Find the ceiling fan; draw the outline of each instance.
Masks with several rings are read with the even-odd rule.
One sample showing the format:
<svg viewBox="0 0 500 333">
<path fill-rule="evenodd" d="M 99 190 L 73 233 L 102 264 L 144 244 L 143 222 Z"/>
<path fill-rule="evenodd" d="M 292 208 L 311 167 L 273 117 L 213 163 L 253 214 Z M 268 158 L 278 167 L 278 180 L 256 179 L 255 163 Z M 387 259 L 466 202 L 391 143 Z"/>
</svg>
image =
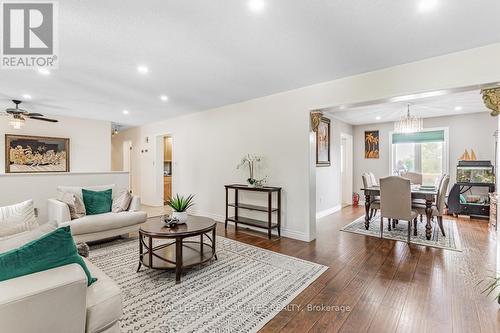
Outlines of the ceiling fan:
<svg viewBox="0 0 500 333">
<path fill-rule="evenodd" d="M 0 112 L 0 115 L 8 116 L 10 117 L 9 124 L 15 129 L 20 129 L 24 124 L 27 119 L 31 119 L 50 122 L 58 122 L 58 120 L 47 118 L 45 118 L 43 114 L 37 113 L 31 113 L 28 111 L 20 108 L 19 105 L 23 102 L 19 100 L 11 100 L 15 104 L 15 108 L 7 108 L 4 112 Z"/>
</svg>

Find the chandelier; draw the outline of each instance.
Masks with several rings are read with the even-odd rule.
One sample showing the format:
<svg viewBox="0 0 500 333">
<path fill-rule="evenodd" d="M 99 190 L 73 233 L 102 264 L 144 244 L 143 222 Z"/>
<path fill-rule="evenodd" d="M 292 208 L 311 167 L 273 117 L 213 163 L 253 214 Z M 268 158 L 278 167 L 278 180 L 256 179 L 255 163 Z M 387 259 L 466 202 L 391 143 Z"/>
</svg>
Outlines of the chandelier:
<svg viewBox="0 0 500 333">
<path fill-rule="evenodd" d="M 410 113 L 410 104 L 408 104 L 407 107 L 407 112 L 406 116 L 400 117 L 402 118 L 398 121 L 394 123 L 394 129 L 395 133 L 413 133 L 422 131 L 423 127 L 423 122 L 421 118 L 415 116 L 411 116 Z"/>
</svg>

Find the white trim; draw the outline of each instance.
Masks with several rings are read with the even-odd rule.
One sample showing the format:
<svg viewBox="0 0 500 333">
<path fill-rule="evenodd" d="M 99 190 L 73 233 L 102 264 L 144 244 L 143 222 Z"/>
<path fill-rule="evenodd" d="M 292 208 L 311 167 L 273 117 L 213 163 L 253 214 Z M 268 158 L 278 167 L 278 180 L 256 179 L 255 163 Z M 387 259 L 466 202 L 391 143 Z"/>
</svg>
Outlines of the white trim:
<svg viewBox="0 0 500 333">
<path fill-rule="evenodd" d="M 307 234 L 303 232 L 299 232 L 292 230 L 287 229 L 282 227 L 281 230 L 281 236 L 307 242 L 314 240 L 309 238 Z M 190 211 L 191 215 L 208 217 L 218 222 L 225 223 L 225 217 L 221 215 L 210 213 L 195 211 Z M 244 228 L 250 229 L 256 231 L 263 233 L 263 229 L 254 227 L 252 226 L 244 225 Z M 273 235 L 277 236 L 277 232 L 275 228 L 271 231 Z M 234 222 L 230 221 L 227 223 L 234 226 Z"/>
<path fill-rule="evenodd" d="M 316 219 L 318 219 L 332 214 L 341 210 L 342 209 L 342 205 L 338 205 L 333 207 L 316 213 Z"/>
</svg>

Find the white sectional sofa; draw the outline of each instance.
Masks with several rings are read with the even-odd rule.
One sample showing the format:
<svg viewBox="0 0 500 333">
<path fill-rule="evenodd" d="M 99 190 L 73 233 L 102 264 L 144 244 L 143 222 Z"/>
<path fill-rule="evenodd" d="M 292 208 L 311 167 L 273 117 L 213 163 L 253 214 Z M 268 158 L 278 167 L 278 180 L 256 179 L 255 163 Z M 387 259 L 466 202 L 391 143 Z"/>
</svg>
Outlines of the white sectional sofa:
<svg viewBox="0 0 500 333">
<path fill-rule="evenodd" d="M 70 225 L 75 242 L 86 242 L 124 235 L 139 230 L 139 225 L 145 222 L 147 218 L 147 214 L 140 210 L 140 198 L 134 195 L 127 211 L 116 213 L 113 212 L 95 215 L 88 215 L 78 219 L 71 220 L 69 209 L 66 204 L 56 199 L 48 199 L 48 217 L 49 221 L 56 221 L 60 227 Z M 87 187 L 82 188 L 92 190 L 101 190 L 113 187 L 111 186 Z M 76 192 L 81 191 L 82 187 L 64 187 L 64 189 Z"/>
<path fill-rule="evenodd" d="M 99 279 L 87 288 L 87 278 L 82 268 L 77 264 L 72 264 L 31 274 L 0 282 L 0 332 L 19 333 L 44 332 L 59 333 L 120 333 L 119 320 L 122 314 L 122 297 L 118 285 L 88 260 L 84 259 L 86 264 L 92 275 Z"/>
</svg>

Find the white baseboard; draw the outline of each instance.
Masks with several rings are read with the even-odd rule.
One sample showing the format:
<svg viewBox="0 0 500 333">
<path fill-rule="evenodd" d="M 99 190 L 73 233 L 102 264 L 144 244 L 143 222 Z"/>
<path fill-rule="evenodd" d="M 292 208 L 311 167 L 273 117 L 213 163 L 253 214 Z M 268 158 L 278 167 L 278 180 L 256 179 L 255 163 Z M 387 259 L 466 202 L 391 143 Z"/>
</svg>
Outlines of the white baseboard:
<svg viewBox="0 0 500 333">
<path fill-rule="evenodd" d="M 316 219 L 318 219 L 332 214 L 341 210 L 342 206 L 340 205 L 338 205 L 333 207 L 316 213 Z"/>
<path fill-rule="evenodd" d="M 288 229 L 281 227 L 281 236 L 298 240 L 308 242 L 312 241 L 307 234 Z M 202 216 L 211 218 L 218 222 L 225 223 L 225 217 L 221 215 L 215 214 L 196 211 L 191 211 L 190 214 L 198 216 Z M 251 226 L 245 225 L 244 226 L 240 224 L 239 228 L 245 228 L 263 233 L 263 229 Z M 277 236 L 278 234 L 276 229 L 272 229 L 272 234 Z M 234 226 L 234 222 L 230 221 L 227 223 Z"/>
</svg>

